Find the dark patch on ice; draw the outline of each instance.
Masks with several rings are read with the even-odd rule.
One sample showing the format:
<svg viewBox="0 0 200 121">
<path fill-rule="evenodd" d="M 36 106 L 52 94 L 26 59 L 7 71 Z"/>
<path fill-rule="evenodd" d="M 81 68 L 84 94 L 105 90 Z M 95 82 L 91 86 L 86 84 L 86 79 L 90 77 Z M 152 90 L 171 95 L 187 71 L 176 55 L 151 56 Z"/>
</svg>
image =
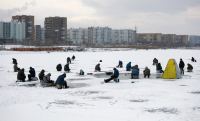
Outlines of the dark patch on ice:
<svg viewBox="0 0 200 121">
<path fill-rule="evenodd" d="M 178 110 L 174 108 L 161 108 L 157 109 L 150 109 L 144 110 L 151 113 L 155 113 L 160 112 L 170 114 L 178 114 Z"/>
<path fill-rule="evenodd" d="M 130 102 L 147 102 L 149 100 L 137 99 L 132 99 L 134 100 L 130 100 Z"/>
<path fill-rule="evenodd" d="M 189 86 L 187 85 L 178 85 L 181 86 Z"/>
<path fill-rule="evenodd" d="M 99 97 L 95 97 L 92 99 L 112 99 L 114 97 L 105 96 L 101 96 Z"/>
<path fill-rule="evenodd" d="M 66 84 L 70 87 L 68 88 L 75 88 L 88 87 L 90 85 L 83 83 L 68 83 Z"/>
<path fill-rule="evenodd" d="M 191 109 L 195 110 L 199 110 L 200 112 L 200 107 L 195 107 Z"/>
<path fill-rule="evenodd" d="M 60 100 L 56 100 L 55 102 L 51 102 L 48 104 L 52 104 L 65 105 L 74 105 L 76 103 L 74 101 Z"/>
<path fill-rule="evenodd" d="M 95 94 L 103 93 L 104 92 L 96 91 L 77 91 L 72 93 L 71 93 L 68 95 L 75 96 L 83 96 Z"/>
<path fill-rule="evenodd" d="M 200 91 L 196 91 L 192 92 L 189 92 L 195 94 L 200 94 Z"/>
</svg>

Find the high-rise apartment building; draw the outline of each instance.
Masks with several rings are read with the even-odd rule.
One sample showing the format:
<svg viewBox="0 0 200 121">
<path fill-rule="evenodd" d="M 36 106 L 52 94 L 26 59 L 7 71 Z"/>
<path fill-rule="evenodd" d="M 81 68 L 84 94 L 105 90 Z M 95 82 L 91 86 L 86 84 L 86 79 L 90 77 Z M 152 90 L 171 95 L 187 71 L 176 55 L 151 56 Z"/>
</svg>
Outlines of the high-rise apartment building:
<svg viewBox="0 0 200 121">
<path fill-rule="evenodd" d="M 46 17 L 45 20 L 44 24 L 45 32 L 45 41 L 67 41 L 67 18 L 65 17 L 61 17 L 55 16 L 57 17 Z"/>
<path fill-rule="evenodd" d="M 19 42 L 23 42 L 21 41 L 25 40 L 26 36 L 26 27 L 25 22 L 15 21 L 13 20 L 9 23 L 11 23 L 11 32 L 10 37 L 13 38 L 13 39 L 18 41 Z"/>
<path fill-rule="evenodd" d="M 74 44 L 87 44 L 88 40 L 88 29 L 86 28 L 79 28 L 77 29 L 71 28 L 67 30 L 67 38 L 68 36 L 67 41 L 70 41 Z"/>
<path fill-rule="evenodd" d="M 176 34 L 162 34 L 162 41 L 165 43 L 175 43 L 176 39 Z"/>
<path fill-rule="evenodd" d="M 10 22 L 0 22 L 0 38 L 10 38 L 10 34 L 11 30 L 10 26 Z"/>
<path fill-rule="evenodd" d="M 188 35 L 176 35 L 176 42 L 180 42 L 186 44 L 188 44 Z"/>
<path fill-rule="evenodd" d="M 27 40 L 33 40 L 34 38 L 34 16 L 29 16 L 25 15 L 17 16 L 19 15 L 15 16 L 12 16 L 12 19 L 15 21 L 24 22 L 26 27 L 25 30 L 26 34 L 25 32 L 26 36 L 25 34 Z"/>
<path fill-rule="evenodd" d="M 37 41 L 41 41 L 41 26 L 39 25 L 35 25 L 34 30 L 34 40 Z"/>
</svg>

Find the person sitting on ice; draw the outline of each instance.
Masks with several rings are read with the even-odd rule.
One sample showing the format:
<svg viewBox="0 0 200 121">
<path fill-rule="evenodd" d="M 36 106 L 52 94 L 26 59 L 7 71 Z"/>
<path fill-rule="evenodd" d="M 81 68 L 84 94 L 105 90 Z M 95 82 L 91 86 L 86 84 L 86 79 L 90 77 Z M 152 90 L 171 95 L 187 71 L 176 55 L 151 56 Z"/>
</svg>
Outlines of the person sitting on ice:
<svg viewBox="0 0 200 121">
<path fill-rule="evenodd" d="M 53 85 L 54 85 L 54 81 L 53 81 L 50 79 L 51 73 L 49 73 L 43 77 L 44 84 L 45 83 L 49 83 Z"/>
<path fill-rule="evenodd" d="M 158 62 L 158 61 L 155 57 L 153 60 L 153 65 L 157 64 Z"/>
<path fill-rule="evenodd" d="M 45 74 L 45 70 L 41 70 L 41 71 L 38 75 L 38 76 L 40 80 L 40 82 L 43 82 L 43 79 L 45 75 L 44 72 Z"/>
<path fill-rule="evenodd" d="M 84 75 L 84 72 L 81 68 L 80 71 L 79 75 Z"/>
<path fill-rule="evenodd" d="M 35 77 L 35 69 L 31 67 L 30 68 L 29 72 L 30 74 L 28 76 L 29 81 L 31 81 L 31 78 L 34 77 Z"/>
<path fill-rule="evenodd" d="M 13 62 L 13 64 L 17 64 L 17 60 L 14 58 L 12 58 Z"/>
<path fill-rule="evenodd" d="M 119 60 L 119 64 L 120 65 L 116 66 L 122 68 L 123 66 L 123 62 Z"/>
<path fill-rule="evenodd" d="M 66 64 L 64 67 L 64 71 L 67 73 L 71 72 L 70 71 L 69 64 Z"/>
<path fill-rule="evenodd" d="M 56 66 L 57 71 L 61 71 L 62 70 L 62 66 L 63 65 L 59 64 Z"/>
<path fill-rule="evenodd" d="M 150 70 L 147 66 L 143 72 L 144 76 L 145 79 L 146 77 L 147 75 L 149 79 L 150 75 Z"/>
<path fill-rule="evenodd" d="M 58 89 L 62 89 L 63 85 L 65 87 L 63 88 L 68 88 L 67 83 L 64 79 L 66 76 L 65 72 L 64 74 L 63 74 L 59 76 L 58 77 L 55 83 L 55 84 Z"/>
<path fill-rule="evenodd" d="M 23 67 L 22 69 L 18 71 L 17 78 L 19 80 L 23 82 L 25 82 L 25 78 L 26 78 L 24 71 L 25 71 Z"/>
<path fill-rule="evenodd" d="M 105 79 L 104 82 L 107 83 L 113 79 L 116 78 L 118 78 L 119 74 L 119 71 L 115 68 L 113 68 L 114 72 L 113 76 L 112 74 L 111 77 L 109 79 Z"/>
<path fill-rule="evenodd" d="M 194 62 L 196 62 L 196 60 L 192 57 L 191 61 Z"/>
<path fill-rule="evenodd" d="M 73 54 L 72 59 L 73 60 L 75 60 L 75 56 Z"/>
<path fill-rule="evenodd" d="M 100 64 L 99 62 L 95 67 L 95 71 L 99 71 L 100 72 L 101 71 Z"/>
<path fill-rule="evenodd" d="M 71 60 L 69 56 L 67 59 L 67 64 L 71 64 Z"/>
<path fill-rule="evenodd" d="M 187 68 L 188 72 L 192 72 L 193 68 L 193 66 L 192 65 L 188 63 L 187 65 L 189 66 Z"/>
<path fill-rule="evenodd" d="M 14 72 L 16 72 L 20 69 L 17 67 L 17 62 L 15 65 L 14 63 L 13 69 L 14 67 Z"/>
<path fill-rule="evenodd" d="M 159 62 L 156 66 L 156 69 L 157 73 L 163 73 L 164 71 L 163 72 L 162 67 L 160 63 Z"/>
<path fill-rule="evenodd" d="M 131 79 L 136 78 L 138 79 L 139 77 L 139 70 L 137 65 L 135 65 L 133 69 L 132 68 Z"/>
<path fill-rule="evenodd" d="M 126 66 L 126 71 L 131 71 L 131 62 L 129 62 Z"/>
</svg>

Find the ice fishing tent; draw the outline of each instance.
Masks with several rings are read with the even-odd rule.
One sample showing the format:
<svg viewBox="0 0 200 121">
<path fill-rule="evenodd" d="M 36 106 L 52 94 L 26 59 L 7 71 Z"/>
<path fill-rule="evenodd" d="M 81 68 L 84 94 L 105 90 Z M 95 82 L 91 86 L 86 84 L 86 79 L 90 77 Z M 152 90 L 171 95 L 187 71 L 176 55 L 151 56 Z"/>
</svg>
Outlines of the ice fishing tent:
<svg viewBox="0 0 200 121">
<path fill-rule="evenodd" d="M 177 79 L 181 78 L 180 72 L 177 64 L 175 60 L 176 59 L 170 59 L 168 62 L 168 63 L 165 69 L 164 73 L 162 77 L 162 79 Z"/>
</svg>

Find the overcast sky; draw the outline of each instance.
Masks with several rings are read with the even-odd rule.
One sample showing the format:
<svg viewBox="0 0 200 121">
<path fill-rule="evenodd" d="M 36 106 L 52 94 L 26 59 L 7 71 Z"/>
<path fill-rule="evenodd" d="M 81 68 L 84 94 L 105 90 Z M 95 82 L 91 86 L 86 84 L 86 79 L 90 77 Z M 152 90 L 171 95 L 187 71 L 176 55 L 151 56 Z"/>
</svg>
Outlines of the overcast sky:
<svg viewBox="0 0 200 121">
<path fill-rule="evenodd" d="M 67 17 L 67 27 L 69 28 L 88 27 L 93 26 L 98 27 L 102 27 L 107 26 L 113 29 L 135 29 L 135 26 L 137 26 L 138 33 L 152 33 L 175 34 L 200 35 L 200 0 L 0 0 L 0 20 L 5 21 L 10 21 L 12 16 L 17 15 L 31 15 L 35 16 L 35 25 L 39 25 L 44 26 L 44 17 L 54 16 Z"/>
</svg>

